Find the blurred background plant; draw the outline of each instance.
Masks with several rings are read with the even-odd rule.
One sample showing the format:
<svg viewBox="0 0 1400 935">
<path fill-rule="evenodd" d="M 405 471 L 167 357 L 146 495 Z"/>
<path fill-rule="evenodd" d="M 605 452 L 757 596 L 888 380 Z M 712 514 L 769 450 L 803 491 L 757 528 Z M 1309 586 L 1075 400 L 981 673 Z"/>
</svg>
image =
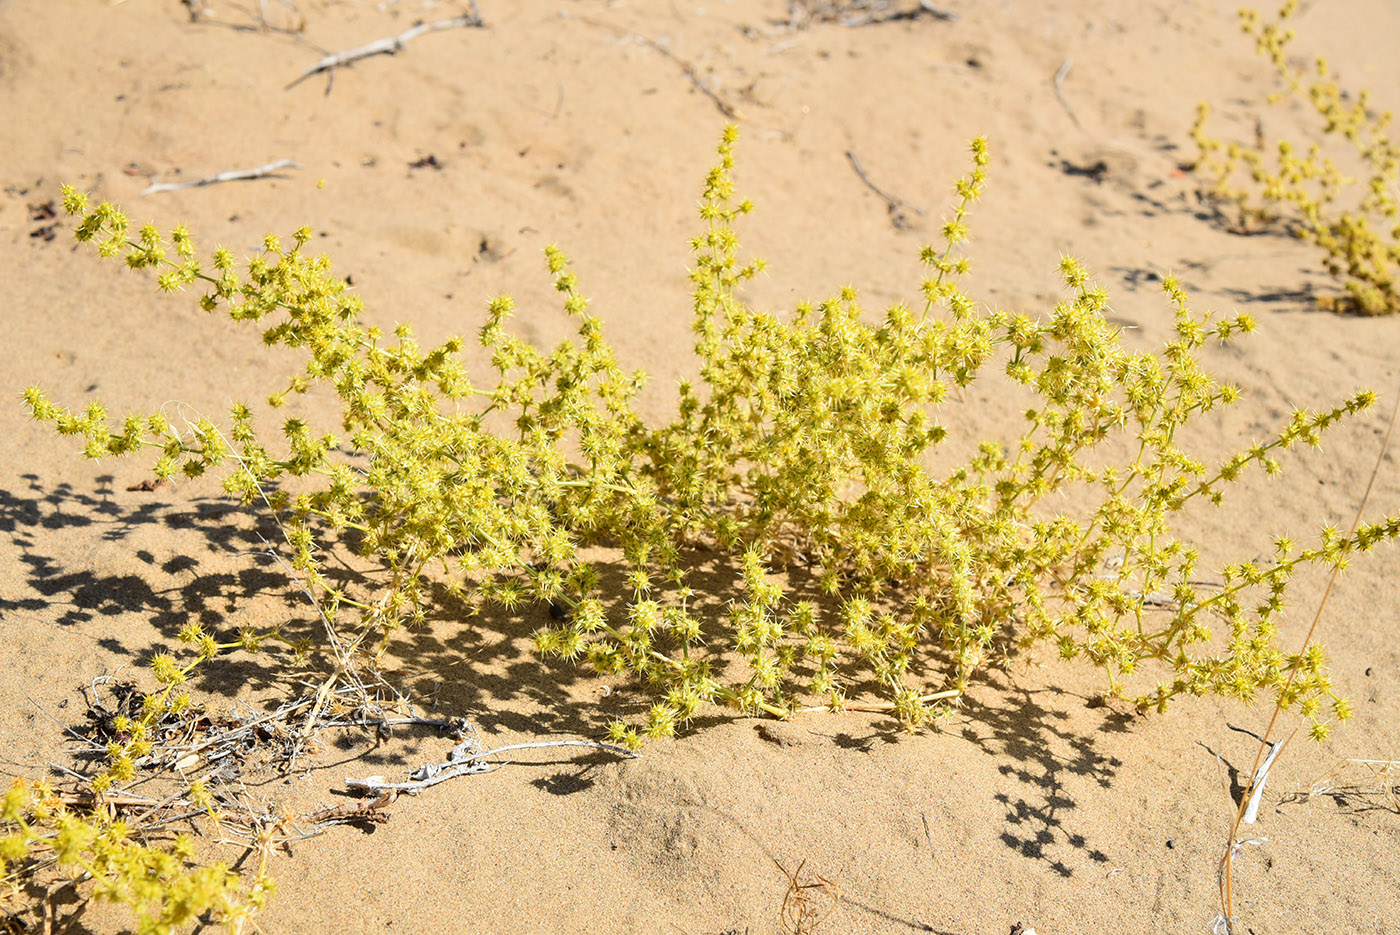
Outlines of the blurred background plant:
<svg viewBox="0 0 1400 935">
<path fill-rule="evenodd" d="M 1342 87 L 1328 61 L 1318 56 L 1309 67 L 1293 64 L 1288 52 L 1297 35 L 1287 24 L 1298 12 L 1298 3 L 1288 0 L 1271 22 L 1248 8 L 1239 13 L 1244 31 L 1254 39 L 1257 51 L 1273 66 L 1285 89 L 1269 96 L 1270 104 L 1281 107 L 1300 99 L 1319 121 L 1319 140 L 1309 142 L 1283 139 L 1270 143 L 1258 121 L 1253 142 L 1223 141 L 1206 131 L 1211 105 L 1201 102 L 1192 134 L 1199 151 L 1196 169 L 1206 183 L 1208 196 L 1229 210 L 1233 227 L 1242 232 L 1280 224 L 1323 252 L 1325 269 L 1343 285 L 1344 294 L 1322 300 L 1325 307 L 1369 315 L 1392 314 L 1400 309 L 1400 150 L 1390 136 L 1391 110 L 1377 111 L 1368 90 L 1355 91 Z"/>
</svg>

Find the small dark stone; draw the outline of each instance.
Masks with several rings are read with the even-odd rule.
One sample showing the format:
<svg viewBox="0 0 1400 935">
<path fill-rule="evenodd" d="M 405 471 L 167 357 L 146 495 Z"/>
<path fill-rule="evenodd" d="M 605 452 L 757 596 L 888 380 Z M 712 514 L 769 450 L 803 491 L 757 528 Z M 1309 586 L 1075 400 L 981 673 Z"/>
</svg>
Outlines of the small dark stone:
<svg viewBox="0 0 1400 935">
<path fill-rule="evenodd" d="M 1169 849 L 1174 849 L 1174 842 L 1171 838 L 1166 841 L 1166 847 Z"/>
</svg>

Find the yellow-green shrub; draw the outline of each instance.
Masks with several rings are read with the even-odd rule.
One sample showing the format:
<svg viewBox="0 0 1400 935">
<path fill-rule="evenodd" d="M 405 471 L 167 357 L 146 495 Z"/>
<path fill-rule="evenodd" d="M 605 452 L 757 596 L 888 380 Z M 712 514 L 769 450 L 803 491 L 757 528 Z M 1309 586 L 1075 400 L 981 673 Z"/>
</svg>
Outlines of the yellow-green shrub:
<svg viewBox="0 0 1400 935">
<path fill-rule="evenodd" d="M 241 932 L 244 921 L 265 905 L 274 885 L 260 870 L 245 886 L 235 873 L 222 864 L 195 864 L 193 840 L 182 833 L 164 847 L 147 842 L 124 821 L 112 819 L 102 807 L 81 811 L 67 806 L 47 783 L 16 780 L 0 800 L 0 875 L 9 887 L 39 872 L 46 887 L 65 879 L 79 887 L 84 896 L 126 905 L 135 915 L 139 935 L 160 935 L 209 919 Z"/>
<path fill-rule="evenodd" d="M 303 349 L 309 362 L 270 402 L 323 384 L 343 400 L 340 435 L 287 418 L 277 452 L 255 428 L 250 407 L 234 405 L 228 435 L 203 419 L 178 428 L 160 413 L 110 426 L 100 404 L 74 414 L 31 387 L 24 395 L 34 415 L 83 440 L 90 457 L 155 448 L 157 476 L 196 475 L 231 462 L 224 488 L 250 505 L 264 496 L 286 531 L 294 566 L 328 614 L 387 644 L 399 626 L 423 622 L 434 582 L 475 605 L 549 604 L 555 619 L 536 634 L 541 651 L 652 685 L 656 700 L 644 724 L 613 724 L 612 737 L 630 743 L 670 733 L 712 702 L 785 717 L 806 705 L 883 707 L 911 729 L 949 710 L 999 640 L 1023 646 L 1046 642 L 1105 671 L 1110 692 L 1159 709 L 1179 695 L 1279 696 L 1325 735 L 1324 707 L 1345 718 L 1317 649 L 1295 658 L 1273 638 L 1290 576 L 1304 563 L 1334 565 L 1400 532 L 1396 517 L 1345 536 L 1328 529 L 1307 549 L 1280 537 L 1272 561 L 1227 565 L 1215 590 L 1199 588 L 1198 550 L 1172 534 L 1171 517 L 1194 501 L 1216 502 L 1251 465 L 1274 473 L 1280 448 L 1317 444 L 1323 430 L 1374 402 L 1366 391 L 1318 414 L 1299 410 L 1277 436 L 1211 466 L 1181 448 L 1183 428 L 1240 396 L 1200 369 L 1200 349 L 1250 332 L 1252 320 L 1194 314 L 1175 279 L 1164 282 L 1176 334 L 1158 353 L 1129 353 L 1104 315 L 1109 297 L 1073 258 L 1061 262 L 1066 298 L 1041 317 L 982 308 L 964 291 L 966 216 L 984 186 L 988 149 L 979 139 L 940 246 L 925 248 L 921 301 L 867 317 L 850 290 L 784 317 L 749 308 L 739 290 L 761 265 L 739 261 L 735 223 L 751 206 L 733 195 L 731 128 L 705 186 L 692 275 L 698 380 L 682 386 L 673 422 L 645 425 L 631 403 L 645 375 L 622 370 L 562 253 L 550 247 L 546 264 L 579 336 L 545 352 L 509 333 L 510 298 L 493 299 L 478 339 L 492 355 L 493 381 L 477 386 L 460 361 L 461 338 L 424 350 L 403 324 L 390 337 L 358 320 L 361 306 L 323 257 L 303 253 L 311 232 L 298 230 L 289 249 L 272 236 L 242 270 L 223 247 L 206 268 L 183 227 L 166 239 L 150 225 L 133 234 L 122 212 L 67 188 L 64 207 L 80 219 L 76 236 L 133 267 L 157 269 L 162 290 L 204 286 L 203 308 L 261 325 L 265 340 Z M 943 474 L 928 466 L 946 431 L 932 415 L 951 389 L 1002 377 L 1036 399 L 1017 438 L 983 442 L 968 463 Z M 324 576 L 325 554 L 342 540 L 384 570 L 372 591 L 348 594 Z M 733 593 L 696 594 L 693 571 L 715 554 L 727 555 L 740 576 Z M 614 546 L 626 578 L 621 590 L 602 587 L 607 569 L 580 551 L 589 542 Z M 1090 506 L 1073 516 L 1043 506 L 1073 487 Z M 513 418 L 513 430 L 493 432 L 490 413 Z M 873 687 L 881 701 L 850 697 Z M 291 476 L 303 493 L 278 489 Z"/>
<path fill-rule="evenodd" d="M 1367 89 L 1354 94 L 1340 88 L 1326 59 L 1316 58 L 1313 70 L 1291 67 L 1286 52 L 1296 33 L 1284 25 L 1298 10 L 1297 0 L 1287 0 L 1274 22 L 1264 22 L 1254 10 L 1240 11 L 1244 31 L 1255 38 L 1257 51 L 1272 64 L 1287 90 L 1270 98 L 1273 103 L 1303 98 L 1318 117 L 1323 139 L 1344 142 L 1333 148 L 1342 162 L 1341 166 L 1318 144 L 1281 139 L 1269 150 L 1261 137 L 1252 144 L 1220 141 L 1204 129 L 1211 110 L 1207 103 L 1200 103 L 1192 134 L 1200 150 L 1197 168 L 1208 180 L 1210 195 L 1233 208 L 1240 228 L 1283 221 L 1299 237 L 1323 250 L 1326 268 L 1346 288 L 1344 297 L 1324 300 L 1325 305 L 1370 315 L 1400 312 L 1400 148 L 1390 137 L 1391 111 L 1375 112 Z"/>
</svg>

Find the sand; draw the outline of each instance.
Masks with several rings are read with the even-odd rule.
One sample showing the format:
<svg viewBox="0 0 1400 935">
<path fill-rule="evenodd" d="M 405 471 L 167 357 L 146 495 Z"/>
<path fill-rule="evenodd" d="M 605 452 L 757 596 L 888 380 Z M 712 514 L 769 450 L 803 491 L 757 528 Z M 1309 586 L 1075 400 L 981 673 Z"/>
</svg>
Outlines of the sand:
<svg viewBox="0 0 1400 935">
<path fill-rule="evenodd" d="M 293 32 L 255 28 L 256 3 L 206 2 L 219 17 L 194 23 L 174 0 L 0 2 L 0 314 L 6 342 L 0 395 L 0 769 L 34 777 L 71 758 L 49 713 L 72 724 L 88 680 L 144 661 L 192 616 L 221 631 L 307 616 L 279 570 L 252 555 L 268 523 L 222 497 L 214 480 L 129 491 L 147 472 L 137 460 L 91 462 L 21 411 L 19 390 L 35 382 L 69 405 L 100 397 L 115 413 L 178 404 L 218 417 L 234 399 L 260 399 L 297 367 L 295 355 L 264 351 L 258 335 L 79 250 L 41 209 L 67 180 L 165 227 L 184 221 L 201 244 L 251 252 L 265 234 L 309 225 L 381 326 L 410 319 L 425 342 L 477 329 L 490 296 L 513 293 L 521 334 L 548 343 L 566 330 L 543 268 L 542 247 L 557 242 L 570 256 L 624 363 L 652 373 L 640 407 L 649 419 L 671 412 L 675 381 L 693 374 L 686 269 L 699 189 L 726 117 L 696 78 L 739 115 L 738 184 L 758 207 L 741 234 L 771 268 L 747 293 L 756 306 L 784 310 L 852 284 L 871 311 L 917 295 L 919 247 L 935 237 L 972 136 L 987 135 L 993 156 L 987 193 L 973 214 L 973 295 L 987 304 L 1045 315 L 1059 298 L 1058 257 L 1077 255 L 1107 288 L 1130 348 L 1159 345 L 1172 323 L 1159 278 L 1175 271 L 1199 307 L 1255 315 L 1259 333 L 1206 356 L 1206 366 L 1243 387 L 1246 402 L 1195 430 L 1194 449 L 1213 459 L 1277 428 L 1294 406 L 1324 407 L 1362 385 L 1390 394 L 1400 382 L 1400 320 L 1344 318 L 1315 309 L 1330 286 L 1316 254 L 1284 235 L 1232 236 L 1198 204 L 1188 131 L 1198 99 L 1215 101 L 1221 128 L 1304 134 L 1301 109 L 1261 110 L 1272 80 L 1224 2 L 941 2 L 961 18 L 785 30 L 785 1 L 480 2 L 487 27 L 422 34 L 402 50 L 285 87 L 317 59 L 461 11 L 447 2 L 266 2 L 269 22 Z M 640 761 L 548 751 L 393 804 L 391 820 L 368 831 L 341 827 L 271 858 L 279 892 L 257 927 L 267 933 L 431 932 L 766 933 L 779 931 L 787 868 L 840 881 L 841 903 L 819 932 L 1005 934 L 1018 921 L 1042 934 L 1208 932 L 1217 913 L 1216 870 L 1233 810 L 1229 770 L 1248 770 L 1254 744 L 1226 723 L 1260 727 L 1268 712 L 1212 699 L 1182 701 L 1163 717 L 1089 705 L 1099 680 L 1043 651 L 989 670 L 952 722 L 910 737 L 876 714 L 813 715 L 785 725 L 712 713 L 678 739 L 649 745 Z M 1400 930 L 1400 817 L 1373 796 L 1295 796 L 1345 758 L 1400 759 L 1400 555 L 1386 548 L 1355 562 L 1333 593 L 1322 629 L 1335 682 L 1357 715 L 1324 744 L 1291 744 L 1276 766 L 1236 875 L 1242 932 L 1385 932 Z M 596 735 L 610 716 L 640 711 L 646 697 L 528 651 L 537 610 L 510 619 L 442 620 L 394 645 L 385 666 L 432 714 L 469 716 L 492 744 Z M 1281 478 L 1243 481 L 1222 512 L 1199 510 L 1182 521 L 1212 564 L 1267 553 L 1271 535 L 1349 523 L 1379 449 L 1385 406 L 1331 433 L 1320 453 L 1287 458 Z M 1300 53 L 1319 54 L 1389 105 L 1400 82 L 1400 6 L 1381 0 L 1311 4 L 1298 21 Z M 249 786 L 250 800 L 299 810 L 335 802 L 344 776 L 403 772 L 444 752 L 447 740 L 403 730 L 380 746 L 350 736 L 293 778 Z M 231 656 L 210 666 L 194 688 L 211 701 L 282 699 L 302 675 L 285 656 Z M 994 379 L 941 411 L 955 438 L 1002 437 L 1012 423 Z M 186 180 L 284 159 L 300 164 L 269 178 L 142 196 L 150 182 Z M 1316 574 L 1298 579 L 1281 639 L 1300 642 L 1324 583 Z M 1400 507 L 1400 474 L 1387 456 L 1371 500 L 1374 515 Z M 123 917 L 101 908 L 82 914 L 68 931 L 119 931 Z M 851 167 L 852 151 L 873 183 L 905 204 L 903 228 Z M 333 398 L 306 399 L 304 412 L 333 425 Z"/>
</svg>

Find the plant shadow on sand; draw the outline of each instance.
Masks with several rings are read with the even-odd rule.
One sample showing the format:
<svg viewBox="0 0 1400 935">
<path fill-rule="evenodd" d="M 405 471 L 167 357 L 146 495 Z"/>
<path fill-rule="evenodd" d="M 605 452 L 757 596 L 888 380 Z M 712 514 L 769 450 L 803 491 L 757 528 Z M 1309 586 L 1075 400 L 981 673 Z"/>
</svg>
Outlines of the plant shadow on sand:
<svg viewBox="0 0 1400 935">
<path fill-rule="evenodd" d="M 1022 794 L 997 793 L 994 798 L 1006 807 L 1005 828 L 999 837 L 1005 845 L 1025 857 L 1045 861 L 1055 873 L 1068 878 L 1074 870 L 1053 852 L 1060 845 L 1083 851 L 1090 861 L 1106 863 L 1110 858 L 1073 827 L 1070 817 L 1078 805 L 1064 788 L 1066 774 L 1086 778 L 1107 789 L 1123 763 L 1115 757 L 1105 755 L 1095 748 L 1094 733 L 1125 731 L 1132 715 L 1109 711 L 1098 732 L 1080 733 L 1069 728 L 1070 717 L 1062 702 L 1076 698 L 1081 704 L 1088 700 L 1049 688 L 1027 690 L 1002 677 L 996 679 L 996 693 L 982 692 L 969 699 L 966 709 L 972 722 L 962 730 L 962 737 L 991 754 L 1014 761 L 999 767 L 1000 773 L 1021 783 Z M 1037 696 L 1049 696 L 1044 705 Z"/>
<path fill-rule="evenodd" d="M 321 624 L 284 569 L 265 554 L 281 533 L 266 515 L 225 498 L 182 499 L 177 487 L 144 494 L 115 494 L 110 477 L 100 477 L 96 493 L 81 493 L 65 482 L 46 487 L 37 475 L 25 475 L 23 490 L 0 490 L 0 534 L 14 546 L 28 572 L 25 584 L 0 600 L 0 617 L 29 613 L 61 628 L 79 627 L 101 617 L 145 618 L 152 633 L 127 625 L 93 637 L 111 655 L 142 665 L 157 651 L 182 651 L 175 634 L 193 617 L 223 640 L 254 615 L 261 627 L 280 623 L 287 638 L 321 639 Z M 642 688 L 624 685 L 597 697 L 598 680 L 567 662 L 541 660 L 533 651 L 531 635 L 549 619 L 545 607 L 473 615 L 462 602 L 439 589 L 426 625 L 397 633 L 384 658 L 391 679 L 431 716 L 465 716 L 487 735 L 503 732 L 597 738 L 611 718 L 642 713 L 651 700 Z M 961 723 L 942 728 L 1005 762 L 999 769 L 1020 791 L 992 793 L 1006 808 L 1000 839 L 1010 849 L 1067 877 L 1074 872 L 1060 855 L 1064 846 L 1082 851 L 1095 863 L 1109 859 L 1073 825 L 1076 802 L 1064 788 L 1066 776 L 1086 777 L 1107 788 L 1121 763 L 1095 750 L 1094 734 L 1126 730 L 1132 716 L 1108 711 L 1097 730 L 1076 733 L 1066 709 L 1079 696 L 1018 686 L 1003 670 L 991 669 L 964 701 Z M 288 649 L 277 647 L 255 656 L 235 651 L 194 672 L 195 688 L 219 698 L 285 698 L 305 691 L 307 667 L 297 665 Z M 353 762 L 402 772 L 443 751 L 435 731 L 399 728 L 390 744 L 356 733 L 333 738 L 313 768 L 319 771 Z M 592 789 L 608 756 L 597 751 L 577 756 L 544 755 L 533 765 L 550 770 L 529 781 L 543 793 L 564 797 Z M 852 713 L 850 728 L 830 736 L 836 755 L 859 756 L 902 740 L 896 724 L 878 714 Z M 695 567 L 703 594 L 723 594 L 733 573 L 697 553 Z M 130 566 L 104 571 L 108 554 L 89 555 L 88 548 L 101 542 L 121 544 Z M 696 718 L 685 733 L 694 735 L 732 718 L 711 710 Z M 347 565 L 332 565 L 328 575 L 365 585 L 364 575 Z M 159 541 L 170 557 L 162 559 L 132 542 Z"/>
<path fill-rule="evenodd" d="M 64 481 L 47 487 L 37 475 L 24 475 L 25 489 L 0 489 L 0 536 L 17 554 L 23 580 L 0 598 L 0 619 L 30 618 L 82 640 L 83 634 L 121 666 L 127 661 L 141 668 L 159 651 L 188 657 L 176 634 L 193 619 L 222 642 L 234 639 L 240 627 L 278 628 L 287 640 L 324 645 L 324 627 L 306 596 L 268 551 L 282 536 L 273 520 L 228 498 L 183 498 L 179 492 L 113 494 L 110 476 L 99 477 L 95 493 L 84 493 Z M 542 662 L 531 650 L 531 634 L 544 622 L 544 610 L 470 617 L 465 607 L 447 597 L 422 628 L 397 633 L 382 661 L 388 679 L 430 715 L 464 717 L 487 735 L 507 730 L 539 735 L 597 736 L 606 722 L 603 713 L 572 702 L 569 691 L 580 675 L 572 665 Z M 261 653 L 228 652 L 192 673 L 192 687 L 215 698 L 281 702 L 304 694 L 329 671 L 316 653 L 303 665 L 286 646 L 269 642 Z M 369 764 L 409 765 L 413 751 L 392 755 L 376 741 L 368 752 L 358 730 L 329 744 L 337 766 L 358 758 Z M 330 564 L 326 574 L 341 586 L 366 583 L 365 575 L 345 564 Z M 418 735 L 435 759 L 442 744 L 433 730 L 399 727 L 394 736 Z M 159 497 L 158 501 L 131 503 L 134 497 Z"/>
</svg>

